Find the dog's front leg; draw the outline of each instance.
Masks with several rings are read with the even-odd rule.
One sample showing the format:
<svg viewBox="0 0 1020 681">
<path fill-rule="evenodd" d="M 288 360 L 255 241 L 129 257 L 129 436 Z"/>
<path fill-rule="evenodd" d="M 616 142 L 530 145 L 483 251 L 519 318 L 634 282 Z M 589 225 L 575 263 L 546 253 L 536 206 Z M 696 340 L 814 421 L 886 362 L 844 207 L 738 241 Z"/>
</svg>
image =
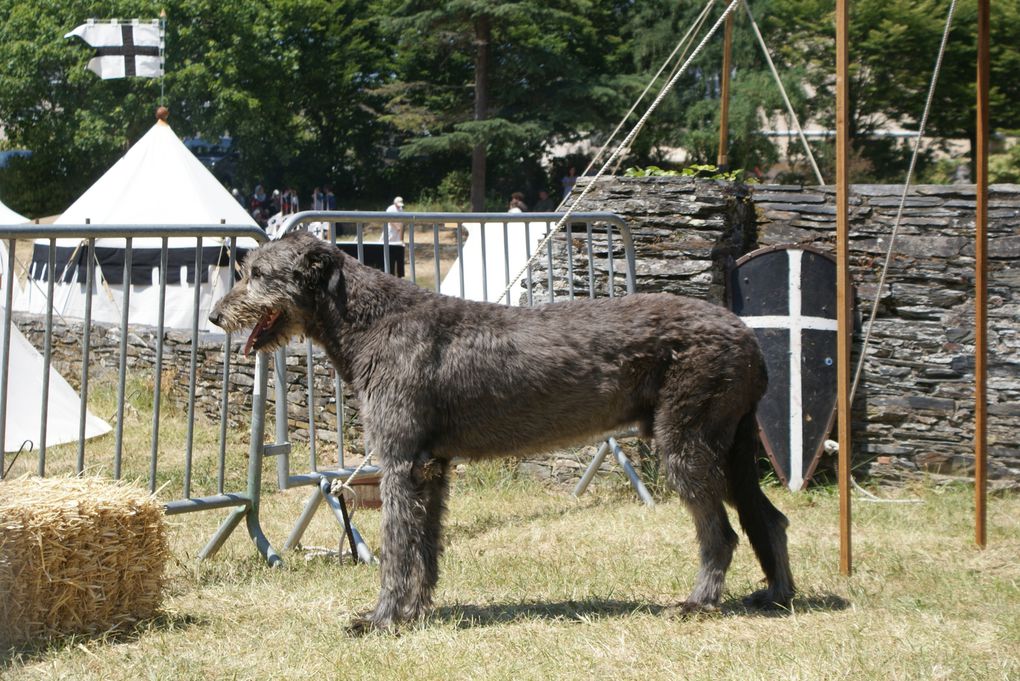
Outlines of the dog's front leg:
<svg viewBox="0 0 1020 681">
<path fill-rule="evenodd" d="M 376 606 L 370 611 L 356 618 L 349 627 L 352 634 L 361 634 L 373 630 L 389 630 L 410 619 L 420 617 L 428 606 L 438 572 L 438 528 L 445 489 L 445 462 L 439 468 L 438 481 L 430 469 L 430 458 L 425 453 L 411 456 L 387 457 L 382 465 L 383 477 L 381 482 L 382 514 L 380 565 L 381 588 Z M 428 527 L 429 523 L 435 523 L 434 531 Z"/>
</svg>

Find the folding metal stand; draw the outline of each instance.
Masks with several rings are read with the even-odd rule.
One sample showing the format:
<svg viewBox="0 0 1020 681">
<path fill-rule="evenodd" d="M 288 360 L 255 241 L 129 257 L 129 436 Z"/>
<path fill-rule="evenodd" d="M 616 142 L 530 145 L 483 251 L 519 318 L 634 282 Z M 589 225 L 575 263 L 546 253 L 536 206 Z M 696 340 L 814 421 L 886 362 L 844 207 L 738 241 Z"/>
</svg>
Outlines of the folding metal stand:
<svg viewBox="0 0 1020 681">
<path fill-rule="evenodd" d="M 615 437 L 611 437 L 602 443 L 585 472 L 580 479 L 573 492 L 574 496 L 579 496 L 585 492 L 595 474 L 601 465 L 607 453 L 611 449 L 618 464 L 622 468 L 630 483 L 644 504 L 650 507 L 656 506 L 654 500 L 635 470 L 633 465 L 620 446 Z"/>
<path fill-rule="evenodd" d="M 325 500 L 340 524 L 351 545 L 352 555 L 357 562 L 368 564 L 374 564 L 378 562 L 366 543 L 352 522 L 347 511 L 346 505 L 341 496 L 333 494 L 331 490 L 331 479 L 323 477 L 309 498 L 299 518 L 284 545 L 284 550 L 291 550 L 298 546 L 305 530 L 322 501 Z"/>
</svg>

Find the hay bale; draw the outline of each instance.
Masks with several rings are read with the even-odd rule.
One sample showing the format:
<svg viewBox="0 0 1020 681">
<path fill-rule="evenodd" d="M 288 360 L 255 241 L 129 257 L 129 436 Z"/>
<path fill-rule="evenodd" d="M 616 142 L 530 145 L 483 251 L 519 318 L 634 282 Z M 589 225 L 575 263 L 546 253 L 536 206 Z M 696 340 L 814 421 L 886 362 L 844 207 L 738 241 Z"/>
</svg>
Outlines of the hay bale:
<svg viewBox="0 0 1020 681">
<path fill-rule="evenodd" d="M 0 648 L 44 638 L 72 634 L 93 634 L 118 630 L 154 615 L 161 603 L 165 566 L 169 553 L 163 507 L 149 493 L 127 485 L 91 478 L 21 478 L 0 483 Z"/>
</svg>

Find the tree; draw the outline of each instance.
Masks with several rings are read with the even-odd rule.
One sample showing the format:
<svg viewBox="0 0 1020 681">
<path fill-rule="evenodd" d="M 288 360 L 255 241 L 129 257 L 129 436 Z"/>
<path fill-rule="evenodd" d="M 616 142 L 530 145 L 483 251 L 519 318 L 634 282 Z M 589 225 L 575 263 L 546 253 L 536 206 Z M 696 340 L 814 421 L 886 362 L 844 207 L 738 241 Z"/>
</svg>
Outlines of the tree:
<svg viewBox="0 0 1020 681">
<path fill-rule="evenodd" d="M 723 33 L 721 27 L 662 103 L 633 148 L 629 163 L 662 165 L 668 149 L 681 148 L 687 152 L 689 163 L 714 163 L 718 154 Z M 736 168 L 766 168 L 778 160 L 775 146 L 761 131 L 767 126 L 762 116 L 786 115 L 782 100 L 744 14 L 738 7 L 734 20 L 729 126 L 729 166 Z M 626 28 L 625 38 L 634 60 L 633 90 L 639 81 L 642 87 L 677 45 L 678 41 L 693 27 L 703 8 L 701 3 L 677 3 L 666 0 L 649 0 L 636 6 Z M 785 86 L 800 116 L 804 115 L 804 94 L 800 84 L 802 73 L 797 67 L 782 73 Z M 695 32 L 688 48 L 683 53 L 689 55 L 719 17 L 717 10 L 708 16 L 701 29 Z M 756 2 L 755 13 L 768 12 L 768 2 Z M 656 90 L 666 81 L 671 69 L 659 79 Z"/>
<path fill-rule="evenodd" d="M 307 191 L 317 184 L 331 182 L 346 192 L 362 191 L 375 174 L 374 142 L 381 132 L 363 101 L 379 78 L 382 54 L 369 0 L 236 0 L 228 4 L 207 0 L 179 0 L 168 4 L 166 98 L 175 132 L 181 136 L 230 134 L 240 155 L 239 180 L 250 186 L 258 181 L 294 184 Z M 33 2 L 0 0 L 0 109 L 0 116 L 9 145 L 33 150 L 33 157 L 17 164 L 13 184 L 22 189 L 13 205 L 35 216 L 61 211 L 154 123 L 153 112 L 159 102 L 160 82 L 150 79 L 101 80 L 83 67 L 93 52 L 81 42 L 62 39 L 63 34 L 90 16 L 94 6 L 84 0 Z M 123 1 L 106 4 L 103 18 L 149 17 L 151 4 Z"/>
<path fill-rule="evenodd" d="M 505 178 L 518 177 L 512 166 L 537 168 L 537 160 L 555 141 L 575 137 L 583 129 L 604 125 L 606 110 L 619 109 L 619 96 L 609 85 L 608 73 L 620 42 L 615 33 L 599 31 L 611 25 L 612 4 L 575 0 L 540 2 L 536 0 L 447 0 L 439 3 L 416 0 L 394 0 L 386 6 L 393 18 L 385 22 L 395 42 L 396 77 L 382 90 L 387 99 L 383 118 L 397 133 L 403 159 L 428 156 L 431 162 L 453 169 L 470 155 L 472 174 L 471 205 L 474 210 L 484 209 L 487 179 L 494 171 Z"/>
<path fill-rule="evenodd" d="M 881 181 L 901 181 L 906 168 L 906 149 L 897 149 L 894 142 L 872 139 L 870 135 L 890 122 L 916 128 L 921 117 L 949 6 L 935 0 L 860 0 L 851 4 L 849 36 L 851 66 L 850 101 L 850 131 L 855 153 L 868 162 L 861 170 L 863 178 Z M 801 68 L 816 91 L 811 105 L 819 121 L 834 126 L 834 27 L 831 3 L 820 0 L 773 0 L 775 11 L 762 22 L 774 45 L 780 45 L 784 64 Z M 975 142 L 976 8 L 970 4 L 960 4 L 957 10 L 926 134 L 939 138 L 964 138 Z M 1020 65 L 1020 10 L 1015 3 L 992 3 L 991 119 L 993 127 L 1020 128 L 1020 87 L 1014 74 Z"/>
</svg>

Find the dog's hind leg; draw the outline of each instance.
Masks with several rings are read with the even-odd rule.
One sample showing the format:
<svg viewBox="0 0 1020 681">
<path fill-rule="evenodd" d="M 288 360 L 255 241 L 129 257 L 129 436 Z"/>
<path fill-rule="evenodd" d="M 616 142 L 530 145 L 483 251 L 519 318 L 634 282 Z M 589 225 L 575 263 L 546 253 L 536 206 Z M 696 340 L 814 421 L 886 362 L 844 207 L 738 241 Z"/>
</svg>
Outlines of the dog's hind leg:
<svg viewBox="0 0 1020 681">
<path fill-rule="evenodd" d="M 728 501 L 737 509 L 741 525 L 746 533 L 766 576 L 768 587 L 753 593 L 744 601 L 749 605 L 762 608 L 789 607 L 795 588 L 789 561 L 786 530 L 789 523 L 784 514 L 775 507 L 760 488 L 757 466 L 757 436 L 753 409 L 740 420 L 727 462 Z"/>
<path fill-rule="evenodd" d="M 445 505 L 447 461 L 432 458 L 427 452 L 407 457 L 387 457 L 383 464 L 383 475 L 381 483 L 382 513 L 380 571 L 381 585 L 378 600 L 374 609 L 356 618 L 350 626 L 351 633 L 358 634 L 374 629 L 384 630 L 393 628 L 403 622 L 424 615 L 431 603 L 431 595 L 438 578 L 441 520 Z"/>
<path fill-rule="evenodd" d="M 682 612 L 690 612 L 714 609 L 720 601 L 726 572 L 730 564 L 738 539 L 729 521 L 723 502 L 725 486 L 720 457 L 697 430 L 682 430 L 671 428 L 660 419 L 656 424 L 656 442 L 663 460 L 666 464 L 668 478 L 686 505 L 694 520 L 699 547 L 700 566 L 693 590 L 681 607 Z"/>
</svg>

